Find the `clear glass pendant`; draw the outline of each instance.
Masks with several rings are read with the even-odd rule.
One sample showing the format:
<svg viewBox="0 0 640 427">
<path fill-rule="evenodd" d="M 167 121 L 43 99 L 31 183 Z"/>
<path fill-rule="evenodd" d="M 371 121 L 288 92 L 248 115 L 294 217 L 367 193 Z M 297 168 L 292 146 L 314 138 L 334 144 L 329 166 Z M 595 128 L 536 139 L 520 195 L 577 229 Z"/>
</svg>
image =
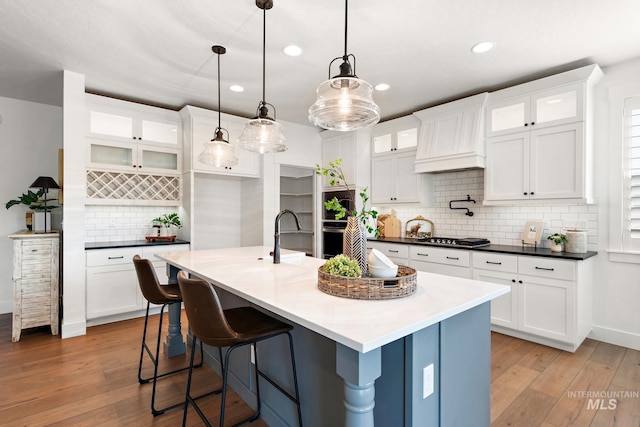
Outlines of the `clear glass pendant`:
<svg viewBox="0 0 640 427">
<path fill-rule="evenodd" d="M 281 152 L 287 150 L 286 139 L 282 131 L 282 125 L 272 119 L 266 118 L 255 118 L 245 123 L 243 127 L 243 131 L 238 140 L 237 145 L 241 148 L 246 150 L 263 154 L 270 152 Z"/>
<path fill-rule="evenodd" d="M 367 82 L 356 77 L 340 76 L 322 82 L 317 89 L 317 100 L 309 109 L 309 120 L 313 124 L 329 130 L 347 131 L 369 127 L 375 125 L 380 119 L 380 110 L 373 100 L 373 87 Z"/>
<path fill-rule="evenodd" d="M 203 151 L 198 156 L 198 161 L 202 162 L 202 163 L 219 167 L 227 167 L 236 166 L 238 163 L 238 159 L 235 154 L 235 148 L 222 138 L 222 131 L 218 129 L 216 132 L 216 138 L 204 144 Z"/>
</svg>

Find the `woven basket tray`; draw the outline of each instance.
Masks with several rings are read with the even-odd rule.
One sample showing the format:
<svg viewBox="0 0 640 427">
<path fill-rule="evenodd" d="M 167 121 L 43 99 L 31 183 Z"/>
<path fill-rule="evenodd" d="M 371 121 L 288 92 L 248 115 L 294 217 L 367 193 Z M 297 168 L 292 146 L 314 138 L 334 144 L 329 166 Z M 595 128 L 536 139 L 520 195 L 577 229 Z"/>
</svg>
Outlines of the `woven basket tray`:
<svg viewBox="0 0 640 427">
<path fill-rule="evenodd" d="M 397 276 L 393 278 L 383 278 L 361 277 L 356 278 L 332 275 L 323 271 L 324 266 L 319 267 L 318 272 L 318 288 L 323 292 L 332 295 L 346 298 L 359 299 L 377 300 L 397 298 L 408 296 L 414 293 L 417 287 L 417 279 L 416 270 L 410 267 L 399 265 Z"/>
</svg>

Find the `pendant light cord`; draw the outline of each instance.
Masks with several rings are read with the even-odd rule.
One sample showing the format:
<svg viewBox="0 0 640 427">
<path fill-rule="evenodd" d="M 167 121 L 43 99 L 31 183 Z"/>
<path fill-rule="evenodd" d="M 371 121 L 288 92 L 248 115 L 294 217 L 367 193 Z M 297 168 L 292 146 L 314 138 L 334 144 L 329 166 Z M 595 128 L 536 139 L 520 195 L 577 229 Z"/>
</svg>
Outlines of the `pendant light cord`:
<svg viewBox="0 0 640 427">
<path fill-rule="evenodd" d="M 218 128 L 221 129 L 221 111 L 220 113 L 221 105 L 220 100 L 221 96 L 220 81 L 220 53 L 218 53 L 218 63 L 217 70 L 218 74 L 217 78 L 218 82 L 217 81 L 218 91 L 218 122 L 219 120 Z"/>
<path fill-rule="evenodd" d="M 265 83 L 266 79 L 265 76 L 266 72 L 266 68 L 265 64 L 266 62 L 265 58 L 266 54 L 266 9 L 267 8 L 263 9 L 263 65 L 263 77 L 262 81 L 263 85 L 262 102 L 263 105 L 266 104 L 265 99 L 266 99 L 265 92 L 265 88 L 266 84 Z"/>
<path fill-rule="evenodd" d="M 346 60 L 347 56 L 347 39 L 348 19 L 348 0 L 345 0 L 345 34 L 344 51 L 344 55 L 343 59 Z"/>
</svg>

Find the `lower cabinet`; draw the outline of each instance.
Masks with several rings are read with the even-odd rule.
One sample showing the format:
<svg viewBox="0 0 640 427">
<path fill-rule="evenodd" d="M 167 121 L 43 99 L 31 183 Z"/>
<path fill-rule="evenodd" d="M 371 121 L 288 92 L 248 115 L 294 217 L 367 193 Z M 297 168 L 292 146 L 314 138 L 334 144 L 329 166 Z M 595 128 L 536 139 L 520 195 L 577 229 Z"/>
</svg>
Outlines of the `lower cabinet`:
<svg viewBox="0 0 640 427">
<path fill-rule="evenodd" d="M 456 277 L 471 278 L 470 257 L 470 252 L 465 250 L 440 248 L 425 246 L 409 245 L 409 265 L 416 270 L 446 275 Z"/>
<path fill-rule="evenodd" d="M 473 279 L 503 284 L 511 286 L 512 292 L 492 301 L 492 311 L 491 318 L 493 330 L 510 335 L 569 351 L 575 351 L 591 331 L 592 311 L 592 279 L 593 259 L 581 261 L 561 260 L 543 257 L 534 257 L 476 252 L 473 256 Z"/>
<path fill-rule="evenodd" d="M 159 260 L 155 260 L 154 254 L 162 252 L 176 252 L 189 250 L 189 245 L 181 244 L 177 245 L 169 245 L 87 250 L 86 255 L 86 315 L 89 325 L 93 325 L 143 315 L 142 310 L 146 309 L 146 302 L 141 293 L 132 259 L 135 254 L 152 260 L 158 277 L 161 283 L 166 281 L 166 264 Z"/>
<path fill-rule="evenodd" d="M 367 241 L 367 248 L 374 248 L 378 250 L 390 259 L 394 264 L 409 266 L 409 246 L 404 244 L 398 244 L 381 242 L 377 242 Z"/>
</svg>

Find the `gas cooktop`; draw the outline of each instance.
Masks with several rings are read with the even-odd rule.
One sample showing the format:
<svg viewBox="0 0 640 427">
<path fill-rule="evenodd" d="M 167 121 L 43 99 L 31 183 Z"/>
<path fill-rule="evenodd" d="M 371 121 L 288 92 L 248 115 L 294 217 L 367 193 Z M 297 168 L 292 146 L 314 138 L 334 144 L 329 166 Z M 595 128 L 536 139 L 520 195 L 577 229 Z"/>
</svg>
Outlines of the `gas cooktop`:
<svg viewBox="0 0 640 427">
<path fill-rule="evenodd" d="M 423 239 L 418 239 L 417 242 L 421 244 L 431 245 L 436 246 L 452 246 L 466 248 L 472 248 L 485 246 L 490 245 L 490 241 L 488 239 L 480 238 L 462 238 L 440 237 L 430 237 Z"/>
</svg>

